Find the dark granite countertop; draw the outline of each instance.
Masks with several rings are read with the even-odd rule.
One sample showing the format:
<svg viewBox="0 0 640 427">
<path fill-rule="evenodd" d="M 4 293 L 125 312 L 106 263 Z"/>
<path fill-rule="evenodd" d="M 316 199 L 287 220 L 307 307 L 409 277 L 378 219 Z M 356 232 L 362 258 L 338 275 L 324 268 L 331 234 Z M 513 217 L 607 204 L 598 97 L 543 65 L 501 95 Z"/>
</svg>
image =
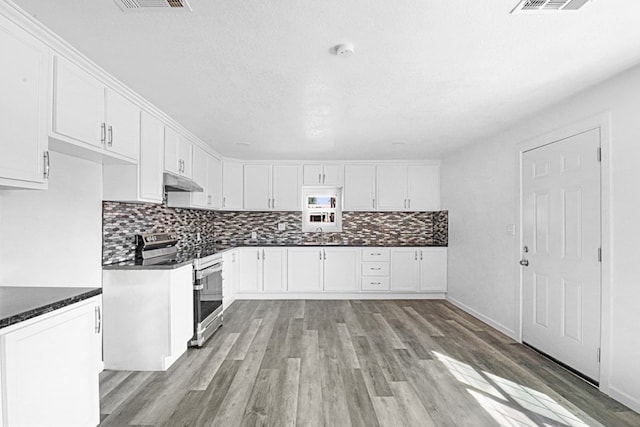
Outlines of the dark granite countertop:
<svg viewBox="0 0 640 427">
<path fill-rule="evenodd" d="M 72 304 L 101 294 L 102 288 L 47 287 L 14 287 L 0 286 L 0 329 Z"/>
<path fill-rule="evenodd" d="M 170 270 L 175 269 L 192 264 L 195 257 L 190 259 L 165 263 L 145 263 L 141 260 L 129 260 L 103 266 L 103 270 Z"/>
</svg>

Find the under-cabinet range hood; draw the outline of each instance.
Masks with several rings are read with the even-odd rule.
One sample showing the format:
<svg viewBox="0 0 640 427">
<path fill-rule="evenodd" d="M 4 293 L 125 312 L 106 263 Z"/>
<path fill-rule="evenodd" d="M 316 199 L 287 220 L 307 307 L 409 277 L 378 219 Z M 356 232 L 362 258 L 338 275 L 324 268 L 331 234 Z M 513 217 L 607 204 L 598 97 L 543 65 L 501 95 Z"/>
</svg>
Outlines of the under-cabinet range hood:
<svg viewBox="0 0 640 427">
<path fill-rule="evenodd" d="M 203 192 L 204 190 L 201 186 L 194 181 L 188 178 L 168 172 L 164 172 L 163 179 L 163 184 L 166 192 Z"/>
</svg>

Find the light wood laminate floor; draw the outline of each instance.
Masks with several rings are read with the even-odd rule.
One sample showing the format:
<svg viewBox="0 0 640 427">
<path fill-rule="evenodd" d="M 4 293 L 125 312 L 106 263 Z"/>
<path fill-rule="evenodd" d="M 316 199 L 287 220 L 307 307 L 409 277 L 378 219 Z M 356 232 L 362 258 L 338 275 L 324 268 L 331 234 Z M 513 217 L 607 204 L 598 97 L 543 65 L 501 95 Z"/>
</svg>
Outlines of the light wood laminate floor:
<svg viewBox="0 0 640 427">
<path fill-rule="evenodd" d="M 399 300 L 395 301 L 237 301 L 225 312 L 224 325 L 202 349 L 190 349 L 165 373 L 106 371 L 101 374 L 101 409 L 103 426 L 294 426 L 640 426 L 640 416 L 531 350 L 517 343 L 444 301 Z"/>
</svg>

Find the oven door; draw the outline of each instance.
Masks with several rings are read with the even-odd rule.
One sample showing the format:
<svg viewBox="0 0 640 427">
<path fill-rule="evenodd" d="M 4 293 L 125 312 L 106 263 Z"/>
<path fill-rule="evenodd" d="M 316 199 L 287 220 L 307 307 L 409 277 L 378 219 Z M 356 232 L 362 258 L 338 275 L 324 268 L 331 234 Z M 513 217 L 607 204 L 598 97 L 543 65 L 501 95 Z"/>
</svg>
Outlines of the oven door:
<svg viewBox="0 0 640 427">
<path fill-rule="evenodd" d="M 204 343 L 222 324 L 222 261 L 221 261 L 205 269 L 195 271 L 194 286 L 194 336 L 190 344 L 193 346 L 201 347 Z"/>
</svg>

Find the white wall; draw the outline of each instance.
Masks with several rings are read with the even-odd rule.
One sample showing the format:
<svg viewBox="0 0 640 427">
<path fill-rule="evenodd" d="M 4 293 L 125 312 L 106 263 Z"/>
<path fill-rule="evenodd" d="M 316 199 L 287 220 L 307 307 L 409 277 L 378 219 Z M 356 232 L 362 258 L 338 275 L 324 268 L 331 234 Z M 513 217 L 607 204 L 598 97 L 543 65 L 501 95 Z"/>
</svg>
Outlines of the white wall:
<svg viewBox="0 0 640 427">
<path fill-rule="evenodd" d="M 51 156 L 51 174 L 48 191 L 16 190 L 0 190 L 0 285 L 101 287 L 102 229 L 102 165 L 53 152 Z"/>
<path fill-rule="evenodd" d="M 517 222 L 517 179 L 516 144 L 602 113 L 611 112 L 611 146 L 609 167 L 611 188 L 610 200 L 603 200 L 604 209 L 611 209 L 611 252 L 604 254 L 611 267 L 611 327 L 603 335 L 610 334 L 610 341 L 602 344 L 611 351 L 603 356 L 603 390 L 640 412 L 640 294 L 640 252 L 637 248 L 640 234 L 640 68 L 635 68 L 547 110 L 502 134 L 474 144 L 451 154 L 443 160 L 443 208 L 450 210 L 449 282 L 450 298 L 473 313 L 508 332 L 517 332 L 519 307 L 517 253 L 518 240 L 506 233 L 506 225 Z"/>
</svg>

